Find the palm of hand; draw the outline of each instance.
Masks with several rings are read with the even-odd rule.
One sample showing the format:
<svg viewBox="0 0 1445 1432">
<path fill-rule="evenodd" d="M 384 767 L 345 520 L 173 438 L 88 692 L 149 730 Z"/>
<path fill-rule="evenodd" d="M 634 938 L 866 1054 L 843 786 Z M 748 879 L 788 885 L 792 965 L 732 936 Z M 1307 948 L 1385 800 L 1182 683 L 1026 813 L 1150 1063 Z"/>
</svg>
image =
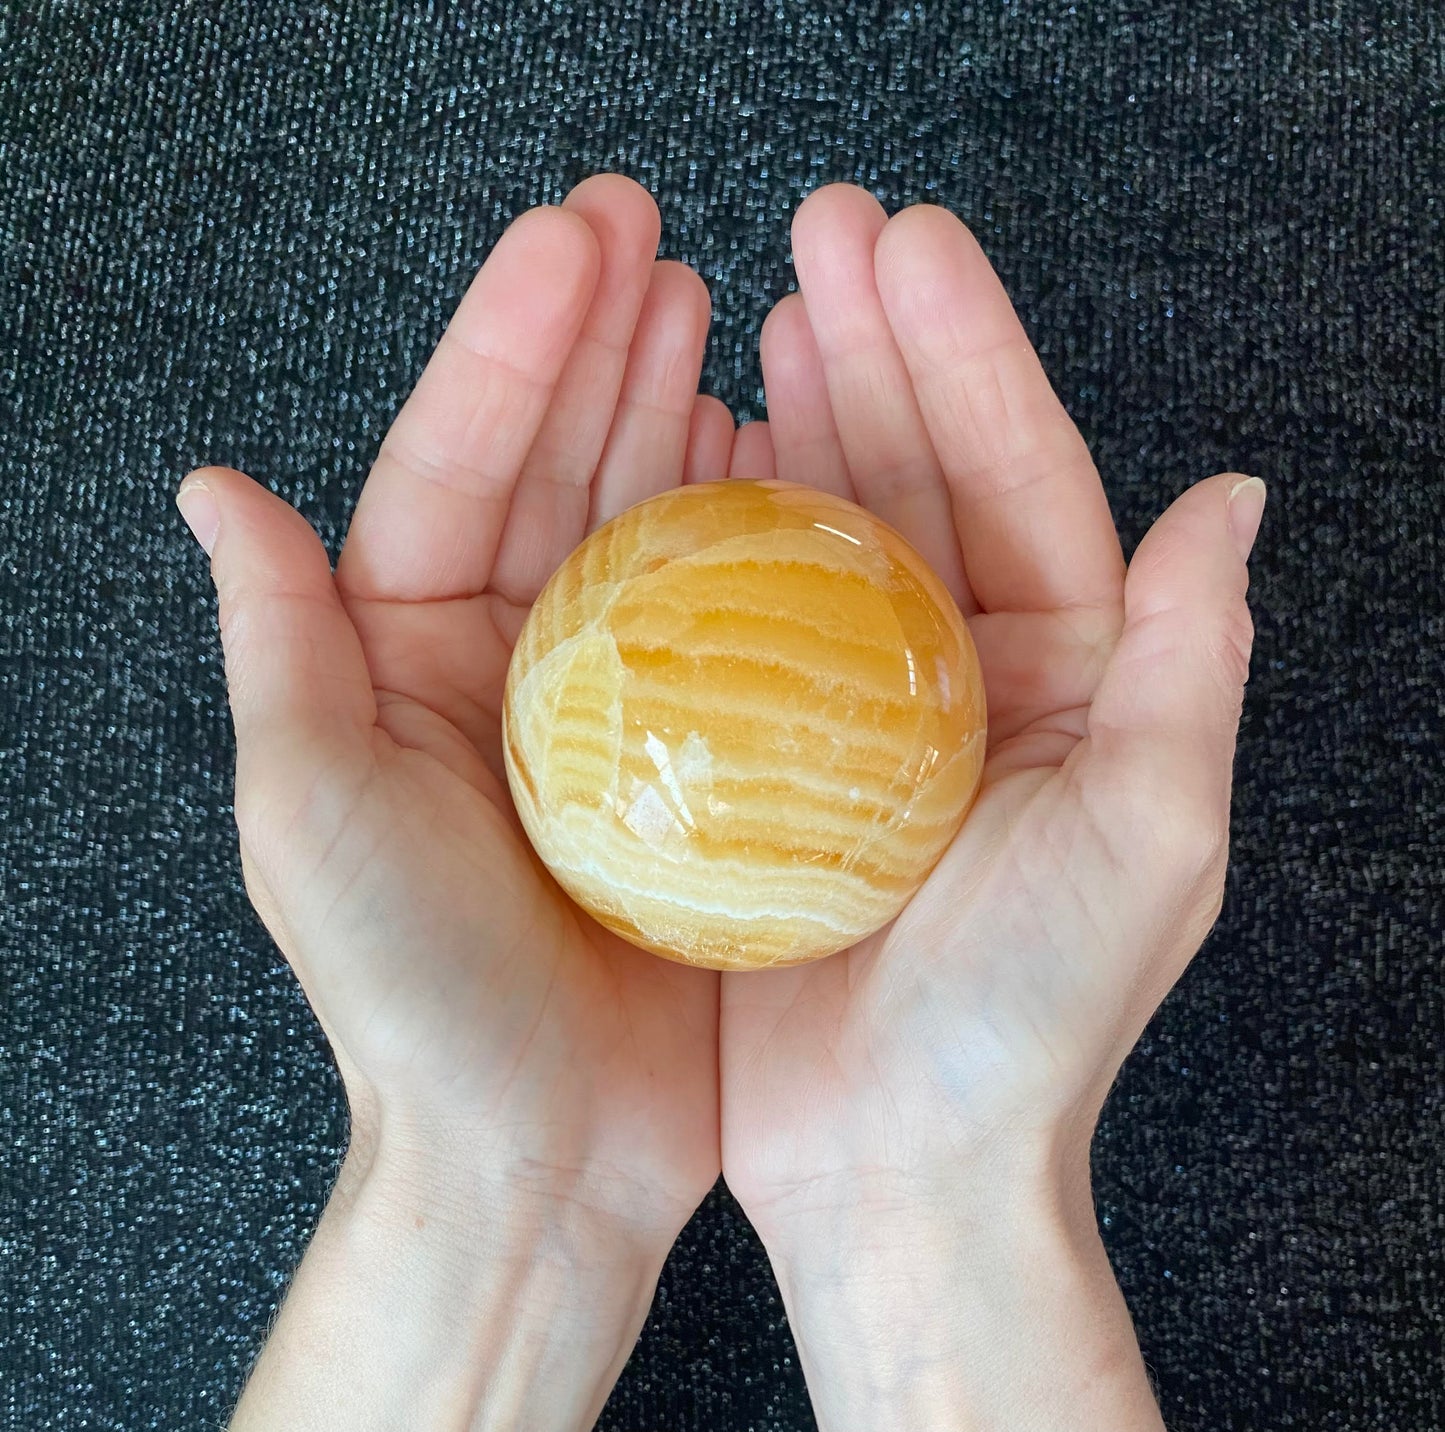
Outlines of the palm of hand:
<svg viewBox="0 0 1445 1432">
<path fill-rule="evenodd" d="M 561 210 L 531 211 L 509 230 L 476 280 L 382 449 L 361 497 L 334 579 L 316 536 L 288 507 L 232 473 L 216 475 L 235 487 L 215 564 L 237 732 L 237 812 L 248 891 L 293 966 L 332 1043 L 355 1112 L 383 1098 L 391 1125 L 414 1125 L 418 1143 L 445 1131 L 540 1190 L 625 1212 L 631 1221 L 674 1233 L 717 1177 L 717 975 L 649 957 L 604 931 L 569 903 L 532 855 L 510 801 L 500 758 L 500 707 L 510 648 L 541 583 L 590 522 L 727 460 L 734 426 L 720 402 L 695 399 L 710 306 L 703 282 L 680 264 L 654 261 L 660 218 L 645 190 L 614 175 L 580 184 Z M 287 573 L 279 592 L 248 575 L 258 568 Z"/>
<path fill-rule="evenodd" d="M 959 1167 L 958 1151 L 978 1152 L 1058 1113 L 1059 1101 L 1078 1096 L 1079 1065 L 1089 1072 L 1082 1036 L 1110 1018 L 1104 964 L 1116 948 L 1100 938 L 1080 949 L 1079 934 L 1098 929 L 1090 875 L 1117 879 L 1110 851 L 1087 849 L 1097 835 L 1079 801 L 1078 786 L 1053 759 L 1078 739 L 1062 733 L 1058 738 L 994 747 L 964 829 L 904 912 L 886 929 L 831 959 L 750 979 L 724 978 L 725 1165 L 731 1185 L 756 1221 L 879 1195 L 914 1200 L 940 1172 Z M 994 682 L 989 703 L 997 720 L 1009 707 Z M 1070 933 L 1068 948 L 1054 938 L 1054 926 Z"/>
<path fill-rule="evenodd" d="M 696 1113 L 716 1106 L 716 977 L 644 956 L 592 922 L 568 901 L 533 858 L 496 767 L 501 682 L 508 656 L 504 629 L 517 615 L 486 600 L 449 607 L 353 603 L 351 611 L 369 663 L 403 631 L 411 653 L 391 666 L 369 739 L 296 754 L 299 763 L 326 770 L 325 782 L 297 784 L 295 804 L 272 802 L 263 824 L 288 830 L 287 852 L 317 852 L 264 881 L 271 909 L 285 913 L 271 925 L 327 1029 L 349 1087 L 374 1086 L 425 1124 L 471 1137 L 474 1155 L 505 1162 L 520 1128 L 533 1131 L 532 1181 L 556 1176 L 571 1196 L 596 1202 L 612 1196 L 655 1210 L 661 1223 L 686 1215 L 716 1176 L 716 1135 Z M 478 690 L 469 695 L 434 669 L 438 652 L 460 665 L 474 652 Z M 614 1146 L 596 1151 L 590 1131 L 607 1128 Z M 585 1170 L 566 1163 L 573 1149 L 589 1151 Z"/>
<path fill-rule="evenodd" d="M 1188 658 L 1224 646 L 1232 678 L 1242 684 L 1249 643 L 1247 608 L 1204 599 L 1220 581 L 1218 543 L 1200 535 L 1210 515 L 1224 533 L 1222 478 L 1197 485 L 1154 529 L 1127 575 L 1111 515 L 1082 439 L 1058 403 L 996 278 L 964 227 L 940 209 L 907 210 L 890 221 L 862 191 L 833 185 L 804 202 L 793 227 L 801 294 L 782 301 L 764 329 L 763 363 L 777 476 L 838 490 L 893 522 L 931 561 L 958 597 L 979 651 L 989 702 L 989 750 L 980 793 L 955 843 L 894 923 L 849 951 L 817 963 L 722 981 L 723 1165 L 729 1184 L 766 1237 L 811 1212 L 944 1199 L 960 1171 L 1048 1160 L 1061 1129 L 1086 1153 L 1094 1117 L 1120 1062 L 1219 911 L 1238 686 Z"/>
</svg>

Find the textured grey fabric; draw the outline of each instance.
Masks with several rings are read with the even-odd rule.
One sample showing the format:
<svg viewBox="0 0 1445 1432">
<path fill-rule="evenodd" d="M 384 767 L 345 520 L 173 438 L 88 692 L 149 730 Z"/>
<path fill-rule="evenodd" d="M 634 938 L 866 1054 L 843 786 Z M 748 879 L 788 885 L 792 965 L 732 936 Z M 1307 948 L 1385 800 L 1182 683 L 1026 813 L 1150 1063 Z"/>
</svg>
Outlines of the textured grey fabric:
<svg viewBox="0 0 1445 1432">
<path fill-rule="evenodd" d="M 1181 486 L 1224 467 L 1263 474 L 1273 492 L 1254 566 L 1257 647 L 1238 760 L 1234 861 L 1220 925 L 1126 1067 L 1095 1144 L 1099 1212 L 1172 1429 L 1427 1432 L 1444 1424 L 1441 983 L 1441 441 L 1445 38 L 1435 4 L 1170 0 L 1162 4 L 813 5 L 325 5 L 117 2 L 5 6 L 0 24 L 0 994 L 0 1420 L 7 1429 L 208 1428 L 222 1423 L 323 1202 L 346 1133 L 339 1084 L 307 1005 L 244 897 L 229 803 L 233 753 L 208 572 L 170 502 L 181 473 L 208 459 L 239 465 L 295 501 L 335 552 L 371 455 L 466 284 L 509 218 L 602 167 L 630 172 L 659 195 L 666 253 L 694 263 L 713 286 L 717 325 L 706 381 L 746 417 L 761 413 L 755 338 L 768 305 L 789 288 L 787 225 L 797 200 L 826 179 L 862 181 L 891 208 L 926 198 L 971 222 L 1006 280 L 1063 398 L 1094 444 L 1129 549 Z M 800 1429 L 812 1419 L 766 1259 L 721 1189 L 680 1240 L 643 1339 L 603 1418 L 604 1428 Z"/>
</svg>

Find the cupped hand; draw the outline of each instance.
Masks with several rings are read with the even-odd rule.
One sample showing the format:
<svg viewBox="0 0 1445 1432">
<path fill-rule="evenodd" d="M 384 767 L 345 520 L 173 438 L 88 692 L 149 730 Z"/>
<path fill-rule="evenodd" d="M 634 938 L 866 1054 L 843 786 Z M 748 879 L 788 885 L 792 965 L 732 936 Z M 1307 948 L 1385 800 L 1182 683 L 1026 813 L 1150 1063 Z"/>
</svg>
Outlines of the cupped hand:
<svg viewBox="0 0 1445 1432">
<path fill-rule="evenodd" d="M 722 977 L 723 1174 L 767 1242 L 823 1212 L 950 1207 L 964 1187 L 1061 1177 L 1086 1183 L 1089 1135 L 1117 1068 L 1217 917 L 1223 893 L 1233 752 L 1252 639 L 1245 564 L 1264 493 L 1231 473 L 1190 486 L 1155 523 L 1127 568 L 1099 476 L 978 244 L 960 221 L 939 207 L 917 205 L 889 218 L 864 190 L 833 184 L 808 197 L 794 218 L 793 239 L 799 287 L 770 313 L 761 340 L 772 452 L 754 454 L 755 473 L 815 485 L 856 500 L 902 531 L 944 578 L 968 622 L 982 663 L 988 699 L 988 757 L 979 796 L 956 841 L 894 924 L 846 953 L 796 968 Z"/>
<path fill-rule="evenodd" d="M 235 470 L 204 468 L 182 485 L 184 511 L 210 545 L 237 746 L 235 809 L 247 890 L 328 1033 L 353 1109 L 353 1135 L 418 1158 L 454 1154 L 535 1203 L 550 1198 L 618 1218 L 667 1245 L 712 1185 L 719 1171 L 716 1055 L 718 976 L 647 956 L 603 931 L 568 902 L 532 856 L 509 799 L 500 750 L 500 703 L 511 644 L 544 580 L 587 530 L 629 504 L 685 480 L 726 471 L 734 424 L 723 403 L 696 395 L 711 307 L 704 282 L 681 263 L 655 260 L 661 222 L 654 201 L 632 180 L 605 174 L 580 183 L 561 206 L 530 210 L 508 228 L 474 281 L 380 450 L 361 494 L 334 576 L 321 540 L 295 509 Z"/>
</svg>

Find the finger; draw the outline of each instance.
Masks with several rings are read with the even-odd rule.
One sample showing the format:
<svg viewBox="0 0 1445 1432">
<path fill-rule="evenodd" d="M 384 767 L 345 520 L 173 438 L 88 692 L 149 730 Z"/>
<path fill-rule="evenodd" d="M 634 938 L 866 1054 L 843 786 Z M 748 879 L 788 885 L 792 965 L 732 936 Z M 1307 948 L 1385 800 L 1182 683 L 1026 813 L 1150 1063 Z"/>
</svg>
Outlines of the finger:
<svg viewBox="0 0 1445 1432">
<path fill-rule="evenodd" d="M 582 216 L 596 235 L 600 253 L 600 274 L 590 308 L 519 478 L 506 521 L 490 583 L 492 589 L 518 604 L 531 604 L 549 576 L 584 536 L 590 501 L 590 487 L 612 423 L 630 345 L 651 277 L 659 239 L 660 217 L 654 200 L 641 185 L 621 174 L 600 174 L 583 181 L 571 191 L 561 207 Z"/>
<path fill-rule="evenodd" d="M 771 434 L 778 474 L 786 480 L 828 491 L 853 502 L 857 500 L 833 412 L 822 361 L 801 294 L 791 293 L 780 299 L 764 320 L 759 345 Z"/>
<path fill-rule="evenodd" d="M 733 444 L 735 427 L 732 414 L 725 403 L 713 396 L 700 394 L 695 398 L 691 417 L 687 451 L 684 468 L 684 482 L 693 483 L 717 480 L 726 475 Z"/>
<path fill-rule="evenodd" d="M 999 280 L 972 235 L 954 215 L 937 206 L 916 206 L 891 218 L 875 251 L 878 289 L 952 495 L 953 515 L 970 586 L 984 610 L 1040 611 L 1069 606 L 1114 606 L 1122 600 L 1123 557 L 1107 500 L 1087 446 L 1054 392 Z"/>
<path fill-rule="evenodd" d="M 589 306 L 600 268 L 597 241 L 584 218 L 553 206 L 527 211 L 509 227 L 471 285 L 414 390 L 386 436 L 359 499 L 336 573 L 338 584 L 350 594 L 370 599 L 428 601 L 475 595 L 486 589 L 517 476 L 535 439 Z"/>
<path fill-rule="evenodd" d="M 712 305 L 706 284 L 689 266 L 675 260 L 657 260 L 629 355 L 613 423 L 593 485 L 589 531 L 639 501 L 678 485 L 682 479 L 693 408 L 702 368 Z"/>
<path fill-rule="evenodd" d="M 776 464 L 769 423 L 762 421 L 754 421 L 743 425 L 735 434 L 728 474 L 731 478 L 766 480 L 776 478 Z"/>
<path fill-rule="evenodd" d="M 203 543 L 211 532 L 211 573 L 215 584 L 229 698 L 240 762 L 319 745 L 333 750 L 352 737 L 362 744 L 376 723 L 377 707 L 362 645 L 336 591 L 328 555 L 318 535 L 293 507 L 240 472 L 224 468 L 203 468 L 186 476 L 175 500 Z"/>
<path fill-rule="evenodd" d="M 859 502 L 898 530 L 928 561 L 967 614 L 972 610 L 945 480 L 914 395 L 912 381 L 889 326 L 874 276 L 874 246 L 887 221 L 883 209 L 868 193 L 852 185 L 833 184 L 816 191 L 800 207 L 791 226 L 795 263 L 806 312 L 819 350 L 838 433 Z"/>
<path fill-rule="evenodd" d="M 1227 836 L 1233 757 L 1254 631 L 1246 598 L 1248 545 L 1236 530 L 1242 524 L 1251 541 L 1263 500 L 1263 484 L 1225 473 L 1196 484 L 1177 499 L 1147 533 L 1130 564 L 1125 584 L 1125 624 L 1091 706 L 1081 775 L 1088 780 L 1092 809 L 1107 812 L 1098 827 L 1119 833 L 1121 859 L 1138 860 L 1147 839 L 1164 846 L 1163 854 L 1203 868 L 1218 857 Z"/>
</svg>

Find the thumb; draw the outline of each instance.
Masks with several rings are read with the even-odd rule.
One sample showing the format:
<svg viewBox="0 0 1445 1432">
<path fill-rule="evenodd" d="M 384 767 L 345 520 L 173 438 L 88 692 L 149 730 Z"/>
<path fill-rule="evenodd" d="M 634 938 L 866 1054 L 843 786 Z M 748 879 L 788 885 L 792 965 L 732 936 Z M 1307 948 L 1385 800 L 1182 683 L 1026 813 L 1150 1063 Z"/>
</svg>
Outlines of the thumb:
<svg viewBox="0 0 1445 1432">
<path fill-rule="evenodd" d="M 1093 795 L 1104 803 L 1123 802 L 1115 827 L 1125 840 L 1143 824 L 1191 874 L 1210 877 L 1226 852 L 1234 751 L 1254 633 L 1247 602 L 1248 558 L 1263 510 L 1266 489 L 1260 480 L 1228 472 L 1199 482 L 1176 499 L 1141 541 L 1126 574 L 1124 626 L 1090 708 L 1087 763 Z M 1136 848 L 1122 853 L 1133 862 L 1143 853 Z"/>
<path fill-rule="evenodd" d="M 357 634 L 335 587 L 328 555 L 316 532 L 293 507 L 239 471 L 211 466 L 188 474 L 177 493 L 177 506 L 211 560 L 231 710 L 236 730 L 238 765 L 254 756 L 315 749 L 311 737 L 334 747 L 349 734 L 363 735 L 376 721 L 376 705 L 366 660 Z"/>
</svg>

